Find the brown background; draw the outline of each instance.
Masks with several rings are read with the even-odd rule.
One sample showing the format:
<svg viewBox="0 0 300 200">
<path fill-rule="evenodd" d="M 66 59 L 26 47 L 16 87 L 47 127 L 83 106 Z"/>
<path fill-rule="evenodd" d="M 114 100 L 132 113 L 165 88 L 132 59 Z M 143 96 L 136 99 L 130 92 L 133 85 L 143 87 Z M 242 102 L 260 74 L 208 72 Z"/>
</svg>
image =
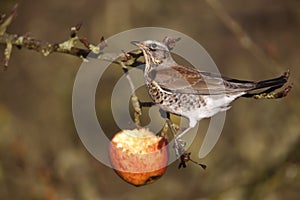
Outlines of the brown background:
<svg viewBox="0 0 300 200">
<path fill-rule="evenodd" d="M 8 13 L 15 3 L 19 2 L 18 15 L 8 32 L 22 34 L 29 32 L 33 36 L 51 42 L 58 42 L 67 39 L 70 27 L 78 22 L 84 22 L 80 35 L 85 36 L 93 43 L 98 43 L 101 36 L 107 37 L 132 28 L 147 26 L 155 26 L 169 28 L 182 32 L 192 37 L 205 47 L 216 63 L 220 71 L 226 75 L 243 79 L 257 80 L 279 75 L 288 68 L 291 70 L 291 80 L 294 84 L 294 89 L 287 98 L 280 100 L 264 100 L 240 99 L 233 103 L 233 107 L 227 114 L 226 122 L 221 138 L 212 152 L 202 162 L 209 166 L 205 172 L 195 165 L 189 164 L 187 169 L 177 171 L 177 162 L 170 166 L 166 174 L 154 184 L 144 187 L 136 188 L 124 182 L 109 168 L 101 164 L 90 155 L 81 143 L 74 126 L 71 107 L 72 89 L 77 70 L 82 60 L 67 55 L 55 54 L 45 57 L 32 51 L 14 49 L 8 72 L 0 72 L 0 199 L 153 199 L 265 199 L 270 200 L 299 198 L 300 180 L 300 135 L 299 72 L 300 38 L 300 3 L 296 0 L 260 0 L 250 1 L 228 0 L 223 3 L 223 10 L 231 15 L 251 37 L 255 43 L 268 56 L 259 58 L 240 44 L 237 37 L 229 30 L 205 1 L 127 1 L 121 0 L 105 1 L 93 0 L 69 1 L 65 0 L 53 1 L 0 1 L 0 13 Z M 97 95 L 97 107 L 109 107 L 109 99 L 103 98 L 110 95 L 111 82 L 123 73 L 120 69 L 116 68 L 108 72 L 104 80 L 108 83 L 107 88 Z M 112 134 L 118 129 L 109 117 L 100 121 L 107 131 Z M 189 150 L 197 154 L 199 146 L 197 140 Z M 276 61 L 279 68 L 269 62 L 270 58 Z M 205 129 L 208 119 L 200 123 Z"/>
</svg>

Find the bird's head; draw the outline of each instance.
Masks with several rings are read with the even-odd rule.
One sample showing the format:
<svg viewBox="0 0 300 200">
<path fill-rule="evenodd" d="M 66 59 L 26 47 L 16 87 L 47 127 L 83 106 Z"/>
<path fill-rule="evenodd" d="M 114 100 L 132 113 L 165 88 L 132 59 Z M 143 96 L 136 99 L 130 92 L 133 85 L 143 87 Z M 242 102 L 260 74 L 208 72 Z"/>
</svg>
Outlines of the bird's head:
<svg viewBox="0 0 300 200">
<path fill-rule="evenodd" d="M 132 41 L 131 43 L 140 48 L 143 52 L 145 59 L 146 65 L 150 65 L 152 67 L 158 66 L 162 64 L 169 65 L 167 64 L 172 64 L 172 62 L 174 62 L 172 58 L 169 50 L 167 46 L 164 44 L 160 42 L 153 40 L 148 40 L 140 42 L 138 41 Z"/>
</svg>

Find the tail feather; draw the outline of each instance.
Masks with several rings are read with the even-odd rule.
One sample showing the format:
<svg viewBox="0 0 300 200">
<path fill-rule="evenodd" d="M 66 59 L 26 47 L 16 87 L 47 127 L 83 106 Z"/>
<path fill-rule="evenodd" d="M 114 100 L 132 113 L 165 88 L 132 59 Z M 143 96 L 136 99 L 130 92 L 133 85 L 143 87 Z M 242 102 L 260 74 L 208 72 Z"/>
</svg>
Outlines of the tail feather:
<svg viewBox="0 0 300 200">
<path fill-rule="evenodd" d="M 292 87 L 292 85 L 290 85 L 283 89 L 283 90 L 268 96 L 268 95 L 265 94 L 270 94 L 275 90 L 282 87 L 285 83 L 287 83 L 289 76 L 289 70 L 282 75 L 280 77 L 266 80 L 255 82 L 254 81 L 255 87 L 250 90 L 245 94 L 242 96 L 244 97 L 266 98 L 273 99 L 277 98 L 281 98 L 287 95 L 291 89 Z M 256 95 L 262 95 L 264 96 L 260 97 Z"/>
<path fill-rule="evenodd" d="M 256 83 L 255 88 L 253 90 L 261 89 L 263 88 L 274 87 L 278 88 L 282 86 L 288 81 L 289 75 L 289 71 L 285 72 L 284 74 L 277 78 L 265 80 L 257 82 Z"/>
</svg>

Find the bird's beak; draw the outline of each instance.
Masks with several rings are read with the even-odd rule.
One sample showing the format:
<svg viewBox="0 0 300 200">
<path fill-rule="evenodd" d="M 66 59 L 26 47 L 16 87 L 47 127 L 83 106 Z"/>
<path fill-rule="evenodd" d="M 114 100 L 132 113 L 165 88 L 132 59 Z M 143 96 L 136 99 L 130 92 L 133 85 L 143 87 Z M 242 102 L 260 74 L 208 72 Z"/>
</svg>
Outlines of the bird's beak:
<svg viewBox="0 0 300 200">
<path fill-rule="evenodd" d="M 145 49 L 145 45 L 141 42 L 137 41 L 131 41 L 131 45 L 132 44 L 138 47 L 143 49 L 144 47 Z"/>
</svg>

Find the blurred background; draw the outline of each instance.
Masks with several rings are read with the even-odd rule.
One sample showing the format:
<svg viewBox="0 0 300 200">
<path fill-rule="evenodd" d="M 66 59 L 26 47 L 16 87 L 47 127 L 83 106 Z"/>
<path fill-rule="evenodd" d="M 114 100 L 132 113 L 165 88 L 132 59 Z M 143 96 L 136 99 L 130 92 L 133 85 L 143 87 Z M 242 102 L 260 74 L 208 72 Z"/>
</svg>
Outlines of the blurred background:
<svg viewBox="0 0 300 200">
<path fill-rule="evenodd" d="M 92 43 L 98 44 L 102 35 L 107 38 L 122 31 L 143 26 L 153 26 L 169 28 L 179 31 L 195 39 L 208 51 L 223 74 L 241 79 L 258 80 L 276 76 L 289 69 L 294 87 L 287 98 L 275 100 L 238 99 L 228 112 L 222 135 L 213 151 L 203 160 L 196 159 L 202 137 L 201 132 L 207 128 L 208 120 L 200 122 L 199 136 L 190 148 L 195 160 L 209 166 L 204 172 L 199 166 L 188 163 L 188 168 L 177 170 L 178 163 L 169 166 L 165 175 L 154 184 L 137 188 L 124 182 L 109 168 L 100 163 L 89 154 L 81 142 L 76 132 L 72 116 L 72 90 L 75 77 L 82 61 L 76 57 L 60 54 L 53 54 L 47 57 L 26 49 L 19 50 L 14 48 L 7 72 L 0 72 L 0 199 L 42 199 L 46 200 L 65 199 L 146 199 L 195 199 L 199 200 L 216 199 L 220 200 L 251 199 L 275 200 L 280 199 L 299 199 L 300 179 L 300 105 L 299 80 L 300 48 L 300 2 L 296 0 L 260 0 L 248 1 L 230 0 L 223 2 L 222 7 L 214 7 L 208 1 L 156 1 L 90 0 L 72 1 L 68 0 L 52 1 L 31 1 L 1 0 L 0 5 L 0 12 L 8 14 L 15 3 L 19 4 L 17 17 L 8 29 L 10 33 L 23 34 L 28 33 L 32 36 L 50 42 L 58 42 L 66 40 L 69 35 L 69 28 L 79 22 L 84 22 L 78 35 L 87 37 Z M 99 120 L 107 132 L 113 134 L 118 130 L 105 107 L 109 107 L 112 85 L 122 74 L 122 70 L 116 67 L 107 71 L 104 81 L 108 84 L 96 96 L 98 112 L 109 117 Z M 242 32 L 235 32 L 228 27 L 232 21 L 223 17 L 228 13 L 252 39 L 254 47 L 241 42 Z"/>
</svg>

